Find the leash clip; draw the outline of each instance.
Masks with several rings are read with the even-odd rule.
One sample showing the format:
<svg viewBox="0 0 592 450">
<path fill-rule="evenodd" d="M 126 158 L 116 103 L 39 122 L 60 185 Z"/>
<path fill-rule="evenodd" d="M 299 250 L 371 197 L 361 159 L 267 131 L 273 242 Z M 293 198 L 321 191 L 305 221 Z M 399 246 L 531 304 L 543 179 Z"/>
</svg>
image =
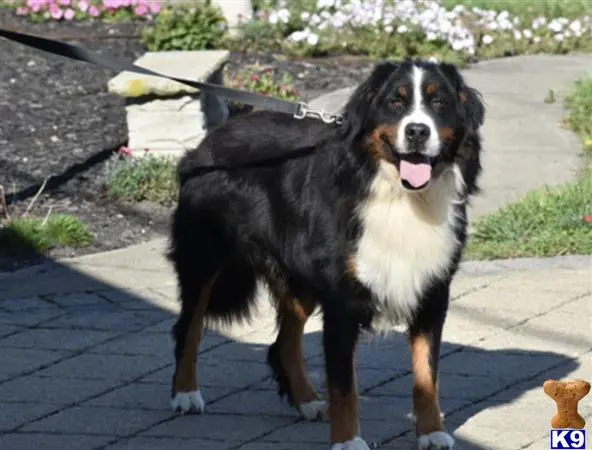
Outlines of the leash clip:
<svg viewBox="0 0 592 450">
<path fill-rule="evenodd" d="M 313 117 L 317 118 L 321 120 L 326 124 L 330 124 L 334 123 L 339 125 L 339 124 L 343 123 L 343 117 L 340 115 L 327 112 L 323 109 L 319 110 L 310 108 L 309 105 L 303 102 L 299 102 L 297 110 L 293 116 L 296 119 L 303 119 L 306 117 Z"/>
</svg>

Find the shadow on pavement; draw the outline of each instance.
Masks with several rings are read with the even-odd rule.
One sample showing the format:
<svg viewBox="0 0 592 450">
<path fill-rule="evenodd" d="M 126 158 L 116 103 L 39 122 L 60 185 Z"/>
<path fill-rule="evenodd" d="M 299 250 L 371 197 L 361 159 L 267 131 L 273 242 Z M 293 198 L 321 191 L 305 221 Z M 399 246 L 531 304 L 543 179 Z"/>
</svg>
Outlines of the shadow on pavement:
<svg viewBox="0 0 592 450">
<path fill-rule="evenodd" d="M 208 404 L 206 415 L 178 417 L 169 411 L 170 382 L 174 368 L 170 332 L 177 310 L 175 279 L 162 261 L 134 266 L 116 251 L 108 262 L 91 258 L 81 263 L 49 263 L 12 273 L 0 274 L 0 347 L 3 354 L 0 375 L 0 448 L 101 448 L 115 449 L 189 448 L 220 449 L 241 448 L 253 450 L 275 450 L 327 448 L 328 424 L 303 422 L 292 409 L 278 399 L 265 362 L 268 343 L 274 339 L 273 313 L 263 307 L 262 321 L 246 327 L 207 332 L 201 348 L 200 371 L 204 397 Z M 554 376 L 570 374 L 579 364 L 560 353 L 524 351 L 516 341 L 515 348 L 503 351 L 445 342 L 442 349 L 440 389 L 447 427 L 453 431 L 484 410 L 512 403 L 529 390 L 541 387 L 540 374 L 554 367 Z M 406 441 L 413 445 L 411 411 L 411 383 L 409 356 L 404 335 L 396 332 L 383 339 L 362 340 L 357 356 L 363 433 L 366 439 L 387 448 L 401 448 L 398 443 Z M 312 382 L 321 388 L 324 380 L 319 317 L 313 316 L 304 344 Z M 457 436 L 458 449 L 488 448 Z M 475 317 L 476 328 L 486 317 Z"/>
</svg>

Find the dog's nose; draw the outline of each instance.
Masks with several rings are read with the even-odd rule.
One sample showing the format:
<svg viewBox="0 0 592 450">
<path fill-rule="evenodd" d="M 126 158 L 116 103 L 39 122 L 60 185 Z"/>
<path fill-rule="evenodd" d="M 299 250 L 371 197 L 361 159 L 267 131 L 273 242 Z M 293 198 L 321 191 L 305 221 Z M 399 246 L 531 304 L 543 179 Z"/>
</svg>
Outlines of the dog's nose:
<svg viewBox="0 0 592 450">
<path fill-rule="evenodd" d="M 415 143 L 423 143 L 429 139 L 430 135 L 430 130 L 428 126 L 424 124 L 420 123 L 409 123 L 405 128 L 405 135 L 408 141 Z"/>
</svg>

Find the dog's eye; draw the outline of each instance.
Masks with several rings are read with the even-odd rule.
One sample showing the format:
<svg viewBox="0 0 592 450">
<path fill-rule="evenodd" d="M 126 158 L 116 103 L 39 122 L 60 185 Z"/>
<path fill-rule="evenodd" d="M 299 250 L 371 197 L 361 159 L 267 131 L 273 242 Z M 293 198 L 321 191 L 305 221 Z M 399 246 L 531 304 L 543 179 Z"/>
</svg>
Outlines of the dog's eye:
<svg viewBox="0 0 592 450">
<path fill-rule="evenodd" d="M 444 99 L 440 98 L 434 98 L 431 103 L 433 108 L 438 109 L 444 107 L 446 103 L 445 103 Z"/>
<path fill-rule="evenodd" d="M 396 98 L 392 100 L 391 99 L 390 105 L 393 109 L 398 110 L 404 108 L 405 104 L 405 102 L 400 98 Z"/>
</svg>

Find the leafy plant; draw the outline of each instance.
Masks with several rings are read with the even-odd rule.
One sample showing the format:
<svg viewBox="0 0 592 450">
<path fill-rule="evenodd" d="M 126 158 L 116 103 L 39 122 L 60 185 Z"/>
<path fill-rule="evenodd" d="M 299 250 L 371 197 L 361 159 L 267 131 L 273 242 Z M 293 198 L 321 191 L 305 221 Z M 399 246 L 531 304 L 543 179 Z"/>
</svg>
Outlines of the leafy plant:
<svg viewBox="0 0 592 450">
<path fill-rule="evenodd" d="M 256 65 L 240 72 L 225 82 L 230 86 L 237 88 L 244 89 L 266 95 L 291 101 L 295 101 L 299 99 L 300 95 L 293 85 L 293 79 L 289 73 L 285 72 L 280 77 L 273 68 L 262 68 Z"/>
<path fill-rule="evenodd" d="M 162 204 L 171 204 L 177 197 L 176 162 L 174 158 L 147 156 L 137 158 L 125 157 L 120 156 L 127 153 L 121 151 L 119 155 L 115 155 L 107 167 L 107 179 L 106 186 L 108 195 L 114 199 L 132 202 L 150 201 Z"/>
<path fill-rule="evenodd" d="M 227 23 L 220 9 L 208 0 L 189 9 L 178 7 L 173 8 L 169 7 L 162 10 L 156 18 L 154 26 L 146 28 L 142 34 L 142 41 L 150 51 L 192 50 L 215 49 L 221 46 L 227 34 Z"/>
</svg>

